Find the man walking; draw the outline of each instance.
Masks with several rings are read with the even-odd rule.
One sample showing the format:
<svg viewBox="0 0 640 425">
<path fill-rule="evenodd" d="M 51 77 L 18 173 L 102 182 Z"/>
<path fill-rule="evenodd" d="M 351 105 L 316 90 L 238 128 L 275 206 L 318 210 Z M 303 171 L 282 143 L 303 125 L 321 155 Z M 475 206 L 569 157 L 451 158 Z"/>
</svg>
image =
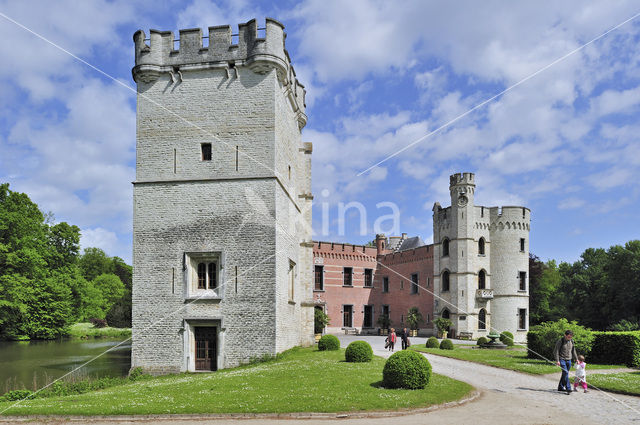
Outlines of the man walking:
<svg viewBox="0 0 640 425">
<path fill-rule="evenodd" d="M 577 355 L 574 343 L 572 340 L 573 336 L 573 332 L 570 330 L 566 330 L 564 336 L 557 341 L 554 350 L 554 355 L 557 365 L 561 367 L 562 373 L 558 386 L 558 391 L 565 391 L 569 396 L 571 393 L 571 385 L 569 375 L 572 360 L 577 361 Z"/>
<path fill-rule="evenodd" d="M 405 329 L 404 327 L 400 336 L 402 341 L 402 350 L 403 350 L 407 349 L 408 345 L 409 337 L 409 332 L 407 328 L 405 326 Z"/>
</svg>

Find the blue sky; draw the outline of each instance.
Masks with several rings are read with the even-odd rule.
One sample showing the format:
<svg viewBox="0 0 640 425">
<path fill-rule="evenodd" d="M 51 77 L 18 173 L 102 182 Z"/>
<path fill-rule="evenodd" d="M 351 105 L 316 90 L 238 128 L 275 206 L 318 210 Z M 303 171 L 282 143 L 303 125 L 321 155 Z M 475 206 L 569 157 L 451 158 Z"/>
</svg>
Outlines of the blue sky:
<svg viewBox="0 0 640 425">
<path fill-rule="evenodd" d="M 357 174 L 640 12 L 640 4 L 631 2 L 422 2 L 348 1 L 216 2 L 207 0 L 138 2 L 124 1 L 0 1 L 0 12 L 134 89 L 132 34 L 138 29 L 172 30 L 239 23 L 272 16 L 286 25 L 287 45 L 300 82 L 306 86 L 308 122 L 302 140 L 314 143 L 313 176 L 315 239 L 361 243 L 373 239 L 375 220 L 391 211 L 377 204 L 391 201 L 399 207 L 399 230 L 432 241 L 432 203 L 449 204 L 448 175 L 458 171 L 476 172 L 476 203 L 483 205 L 523 205 L 532 209 L 531 251 L 544 259 L 575 261 L 586 247 L 606 247 L 639 238 L 640 186 L 635 178 L 640 174 L 639 112 L 640 104 L 640 16 L 629 22 L 363 175 Z M 12 190 L 25 192 L 47 212 L 82 229 L 82 246 L 101 246 L 107 253 L 131 261 L 132 185 L 135 175 L 135 90 L 129 90 L 6 19 L 0 16 L 0 147 L 0 182 L 9 182 Z M 367 210 L 367 233 L 361 236 L 355 208 L 346 213 L 345 234 L 339 235 L 338 203 L 361 202 Z M 329 235 L 321 234 L 321 205 L 329 206 Z"/>
</svg>

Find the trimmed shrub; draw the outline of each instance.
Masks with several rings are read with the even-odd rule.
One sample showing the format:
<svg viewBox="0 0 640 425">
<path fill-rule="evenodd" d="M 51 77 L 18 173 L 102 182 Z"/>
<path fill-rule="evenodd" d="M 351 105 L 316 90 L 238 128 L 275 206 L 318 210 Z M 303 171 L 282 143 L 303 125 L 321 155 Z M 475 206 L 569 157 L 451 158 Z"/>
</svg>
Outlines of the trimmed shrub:
<svg viewBox="0 0 640 425">
<path fill-rule="evenodd" d="M 588 357 L 591 349 L 594 338 L 592 331 L 588 328 L 578 325 L 576 321 L 569 322 L 564 318 L 554 322 L 545 322 L 539 325 L 533 326 L 527 335 L 528 358 L 541 358 L 554 360 L 553 352 L 555 345 L 560 338 L 564 336 L 564 332 L 568 329 L 574 331 L 573 340 L 577 353 Z"/>
<path fill-rule="evenodd" d="M 482 336 L 483 337 L 479 337 L 477 341 L 477 345 L 481 346 L 480 345 L 488 343 L 489 341 L 486 337 Z"/>
<path fill-rule="evenodd" d="M 514 338 L 513 334 L 509 331 L 505 331 L 500 334 L 500 341 L 507 345 L 508 346 L 513 346 L 514 344 L 513 338 Z"/>
<path fill-rule="evenodd" d="M 371 347 L 367 342 L 363 341 L 353 341 L 347 346 L 345 353 L 345 360 L 348 362 L 368 362 L 372 360 L 373 356 L 373 351 Z"/>
<path fill-rule="evenodd" d="M 452 350 L 454 349 L 454 345 L 452 341 L 448 339 L 443 339 L 440 343 L 439 348 L 445 350 Z"/>
<path fill-rule="evenodd" d="M 340 343 L 337 337 L 333 335 L 325 335 L 320 338 L 318 345 L 318 349 L 321 351 L 332 351 L 339 350 L 340 346 Z"/>
<path fill-rule="evenodd" d="M 593 343 L 591 352 L 588 358 L 588 362 L 607 364 L 624 364 L 629 367 L 637 368 L 640 367 L 640 331 L 631 331 L 629 332 L 594 332 L 595 339 Z"/>
<path fill-rule="evenodd" d="M 32 391 L 26 389 L 22 389 L 20 390 L 13 390 L 8 392 L 3 395 L 0 399 L 3 399 L 7 401 L 18 401 L 27 398 L 33 398 L 34 396 Z"/>
<path fill-rule="evenodd" d="M 421 389 L 426 387 L 429 383 L 431 375 L 431 366 L 427 359 L 422 355 L 414 351 L 408 350 L 404 350 L 396 353 L 389 357 L 385 364 L 383 371 L 383 387 L 388 388 Z"/>
<path fill-rule="evenodd" d="M 88 320 L 92 323 L 95 328 L 104 328 L 108 326 L 108 324 L 106 320 L 104 319 L 96 318 L 92 318 Z"/>
<path fill-rule="evenodd" d="M 437 338 L 432 336 L 427 341 L 425 345 L 426 345 L 426 348 L 439 348 L 439 342 Z"/>
</svg>

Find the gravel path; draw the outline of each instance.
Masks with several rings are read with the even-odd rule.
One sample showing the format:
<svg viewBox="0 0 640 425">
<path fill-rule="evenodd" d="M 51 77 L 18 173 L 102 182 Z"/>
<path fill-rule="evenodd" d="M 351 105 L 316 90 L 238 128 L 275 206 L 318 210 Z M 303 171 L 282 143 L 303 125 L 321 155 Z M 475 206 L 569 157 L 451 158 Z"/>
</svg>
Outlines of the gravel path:
<svg viewBox="0 0 640 425">
<path fill-rule="evenodd" d="M 560 373 L 553 376 L 545 375 L 535 376 L 454 359 L 432 355 L 426 355 L 432 366 L 434 372 L 471 384 L 483 393 L 482 399 L 450 410 L 469 411 L 469 419 L 475 404 L 486 404 L 486 398 L 495 399 L 491 395 L 500 394 L 499 398 L 504 406 L 510 406 L 510 411 L 515 407 L 515 413 L 502 414 L 500 406 L 492 406 L 489 411 L 494 411 L 494 421 L 486 423 L 503 423 L 495 419 L 510 419 L 512 423 L 529 423 L 528 419 L 542 412 L 555 412 L 548 416 L 549 423 L 570 423 L 565 420 L 566 413 L 580 419 L 580 423 L 617 424 L 640 424 L 640 397 L 627 396 L 603 392 L 592 389 L 586 394 L 579 392 L 568 395 L 556 391 Z M 365 340 L 371 344 L 376 355 L 387 357 L 391 354 L 384 349 L 384 338 L 377 336 L 340 336 L 341 343 L 344 347 L 350 342 L 357 339 Z M 481 421 L 474 421 L 475 424 L 485 423 Z"/>
<path fill-rule="evenodd" d="M 268 425 L 302 423 L 306 425 L 386 425 L 399 422 L 405 425 L 442 425 L 459 424 L 490 425 L 532 424 L 592 425 L 599 424 L 640 424 L 640 397 L 625 396 L 592 390 L 586 394 L 580 392 L 569 395 L 555 391 L 559 376 L 534 376 L 439 356 L 427 355 L 434 372 L 469 383 L 481 391 L 481 396 L 475 400 L 456 407 L 446 408 L 426 413 L 409 414 L 394 418 L 390 417 L 351 418 L 347 417 L 336 420 L 335 416 L 309 418 L 304 415 L 285 418 L 230 419 L 199 415 L 112 417 L 0 418 L 0 423 L 43 423 L 60 424 L 64 423 L 91 424 L 180 424 L 184 425 L 201 424 L 227 425 L 264 424 Z M 384 337 L 374 336 L 339 336 L 343 346 L 354 340 L 366 340 L 371 344 L 376 355 L 388 357 L 391 353 L 384 349 Z"/>
</svg>

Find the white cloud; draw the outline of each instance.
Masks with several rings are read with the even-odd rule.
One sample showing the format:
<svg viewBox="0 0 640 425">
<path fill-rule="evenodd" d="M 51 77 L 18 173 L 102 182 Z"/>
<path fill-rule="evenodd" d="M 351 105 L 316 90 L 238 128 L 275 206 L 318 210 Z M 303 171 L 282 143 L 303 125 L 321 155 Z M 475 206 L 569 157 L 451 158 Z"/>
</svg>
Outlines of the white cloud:
<svg viewBox="0 0 640 425">
<path fill-rule="evenodd" d="M 582 207 L 585 205 L 585 201 L 582 199 L 572 197 L 563 200 L 558 203 L 558 209 L 562 210 L 573 209 L 577 209 Z"/>
</svg>

